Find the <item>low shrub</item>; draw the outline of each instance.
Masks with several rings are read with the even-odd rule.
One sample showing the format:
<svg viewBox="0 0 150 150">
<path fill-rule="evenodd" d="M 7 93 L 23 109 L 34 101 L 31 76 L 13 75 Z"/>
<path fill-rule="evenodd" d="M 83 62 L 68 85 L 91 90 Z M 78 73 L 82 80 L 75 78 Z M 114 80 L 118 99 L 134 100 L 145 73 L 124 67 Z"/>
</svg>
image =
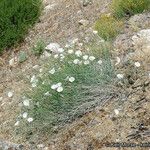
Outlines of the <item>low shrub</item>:
<svg viewBox="0 0 150 150">
<path fill-rule="evenodd" d="M 2 52 L 2 50 L 11 46 L 22 40 L 30 26 L 32 26 L 38 18 L 40 14 L 41 10 L 41 0 L 1 0 L 0 3 L 0 52 Z"/>
<path fill-rule="evenodd" d="M 117 36 L 120 32 L 122 30 L 123 22 L 123 21 L 115 19 L 113 16 L 109 15 L 103 15 L 96 21 L 95 25 L 95 29 L 99 32 L 98 33 L 100 36 L 101 37 L 106 40 L 110 40 Z"/>
<path fill-rule="evenodd" d="M 138 13 L 142 13 L 145 10 L 150 10 L 150 1 L 148 0 L 113 0 L 111 7 L 114 15 L 115 17 L 120 18 L 127 16 L 130 16 Z"/>
<path fill-rule="evenodd" d="M 87 54 L 78 50 L 79 51 L 68 50 L 58 55 L 52 55 L 48 63 L 45 63 L 45 67 L 43 67 L 43 72 L 36 76 L 32 76 L 31 81 L 33 89 L 31 93 L 26 95 L 23 100 L 23 107 L 22 112 L 20 116 L 26 119 L 21 119 L 20 129 L 22 130 L 17 132 L 21 133 L 23 130 L 25 135 L 36 136 L 36 134 L 31 134 L 29 133 L 37 132 L 42 133 L 40 132 L 48 133 L 67 123 L 89 111 L 91 108 L 101 104 L 110 96 L 106 85 L 111 83 L 114 74 L 110 59 L 109 51 L 105 49 L 102 58 L 97 58 L 91 54 Z"/>
</svg>

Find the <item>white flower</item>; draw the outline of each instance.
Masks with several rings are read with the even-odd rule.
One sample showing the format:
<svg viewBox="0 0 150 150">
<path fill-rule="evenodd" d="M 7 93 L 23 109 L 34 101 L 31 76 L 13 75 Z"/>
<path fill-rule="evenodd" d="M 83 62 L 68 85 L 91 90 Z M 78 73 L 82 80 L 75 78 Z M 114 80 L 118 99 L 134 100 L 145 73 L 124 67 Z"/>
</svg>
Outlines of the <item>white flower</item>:
<svg viewBox="0 0 150 150">
<path fill-rule="evenodd" d="M 76 58 L 73 62 L 74 64 L 78 64 L 80 61 L 77 59 Z"/>
<path fill-rule="evenodd" d="M 140 67 L 142 65 L 138 62 L 136 62 L 134 63 L 136 67 Z"/>
<path fill-rule="evenodd" d="M 82 64 L 82 61 L 79 61 L 78 65 L 79 63 L 79 65 Z"/>
<path fill-rule="evenodd" d="M 55 68 L 51 69 L 49 72 L 50 74 L 54 74 L 55 72 Z"/>
<path fill-rule="evenodd" d="M 99 64 L 101 65 L 102 64 L 102 60 L 99 60 L 98 63 Z"/>
<path fill-rule="evenodd" d="M 85 63 L 83 64 L 88 65 L 90 62 L 88 60 L 83 62 Z"/>
<path fill-rule="evenodd" d="M 82 56 L 82 52 L 79 50 L 75 52 L 75 55 L 79 57 Z"/>
<path fill-rule="evenodd" d="M 124 75 L 122 74 L 117 74 L 117 78 L 119 79 L 123 79 L 124 77 Z"/>
<path fill-rule="evenodd" d="M 74 77 L 70 77 L 69 80 L 70 82 L 74 82 L 75 80 L 75 78 Z"/>
<path fill-rule="evenodd" d="M 23 105 L 25 106 L 29 106 L 29 99 L 28 101 L 27 99 L 23 101 Z"/>
<path fill-rule="evenodd" d="M 50 95 L 49 91 L 43 94 L 46 96 L 51 96 L 51 93 Z"/>
<path fill-rule="evenodd" d="M 27 118 L 28 113 L 26 112 L 24 112 L 22 116 L 24 117 L 22 118 Z"/>
<path fill-rule="evenodd" d="M 90 56 L 89 59 L 90 60 L 92 61 L 96 59 L 95 58 L 94 56 Z"/>
<path fill-rule="evenodd" d="M 36 82 L 35 84 L 34 82 L 32 85 L 33 88 L 37 86 Z"/>
<path fill-rule="evenodd" d="M 64 49 L 63 48 L 59 48 L 58 51 L 60 53 L 64 52 Z"/>
<path fill-rule="evenodd" d="M 54 58 L 58 58 L 59 56 L 60 55 L 56 54 L 55 53 Z"/>
<path fill-rule="evenodd" d="M 34 74 L 31 78 L 30 82 L 32 83 L 36 81 L 36 76 Z"/>
<path fill-rule="evenodd" d="M 36 87 L 37 86 L 38 78 L 37 80 L 35 75 L 34 74 L 31 78 L 30 82 L 32 83 L 32 87 Z"/>
<path fill-rule="evenodd" d="M 63 90 L 63 86 L 62 88 L 61 86 L 57 88 L 57 92 L 62 92 Z"/>
<path fill-rule="evenodd" d="M 39 71 L 40 73 L 43 72 L 43 71 L 42 67 Z"/>
<path fill-rule="evenodd" d="M 55 84 L 54 83 L 51 87 L 51 89 L 55 90 L 56 89 L 59 87 Z"/>
<path fill-rule="evenodd" d="M 58 87 L 62 86 L 62 83 L 60 82 L 55 85 Z"/>
<path fill-rule="evenodd" d="M 8 96 L 10 99 L 13 95 L 13 92 L 8 92 Z"/>
<path fill-rule="evenodd" d="M 94 30 L 93 33 L 96 34 L 99 32 Z"/>
<path fill-rule="evenodd" d="M 27 120 L 29 123 L 33 121 L 33 118 L 28 118 Z"/>
<path fill-rule="evenodd" d="M 88 58 L 88 55 L 84 55 L 83 58 L 85 60 L 89 59 Z"/>
<path fill-rule="evenodd" d="M 62 54 L 59 55 L 61 56 L 60 59 L 62 60 L 66 57 Z"/>
<path fill-rule="evenodd" d="M 114 110 L 114 111 L 117 116 L 119 114 L 119 110 L 117 109 Z"/>
<path fill-rule="evenodd" d="M 73 44 L 77 43 L 79 39 L 77 38 L 76 38 L 72 40 L 72 44 Z"/>
<path fill-rule="evenodd" d="M 71 48 L 69 51 L 68 49 L 68 54 L 73 54 L 74 52 Z"/>
<path fill-rule="evenodd" d="M 19 125 L 19 121 L 18 121 L 13 125 L 18 126 Z"/>
<path fill-rule="evenodd" d="M 66 43 L 65 48 L 69 48 L 70 46 L 71 45 L 67 44 Z"/>
</svg>

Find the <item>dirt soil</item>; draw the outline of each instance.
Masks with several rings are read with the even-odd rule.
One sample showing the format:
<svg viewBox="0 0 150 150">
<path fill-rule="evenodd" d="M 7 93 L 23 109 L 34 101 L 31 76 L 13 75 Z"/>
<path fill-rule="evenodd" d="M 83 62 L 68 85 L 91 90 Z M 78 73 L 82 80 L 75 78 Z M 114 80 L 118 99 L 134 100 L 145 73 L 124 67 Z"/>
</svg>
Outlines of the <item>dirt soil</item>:
<svg viewBox="0 0 150 150">
<path fill-rule="evenodd" d="M 35 44 L 38 39 L 43 39 L 47 43 L 52 42 L 56 42 L 60 44 L 64 47 L 64 44 L 71 39 L 78 38 L 82 40 L 87 36 L 86 34 L 88 29 L 93 26 L 94 21 L 98 18 L 100 14 L 106 12 L 109 4 L 111 0 L 94 0 L 84 8 L 82 1 L 72 0 L 44 0 L 44 9 L 39 21 L 29 33 L 24 41 L 18 46 L 7 51 L 0 59 L 0 79 L 1 77 L 0 86 L 0 140 L 8 141 L 16 143 L 22 141 L 13 135 L 13 127 L 16 121 L 16 116 L 20 108 L 20 95 L 25 89 L 29 89 L 28 79 L 32 76 L 34 71 L 33 66 L 38 64 L 40 69 L 40 60 L 32 54 L 30 48 Z M 26 149 L 59 150 L 108 150 L 127 149 L 148 150 L 150 147 L 142 147 L 139 145 L 133 148 L 122 148 L 106 147 L 106 144 L 113 142 L 127 142 L 133 143 L 150 142 L 150 109 L 150 79 L 141 73 L 145 71 L 141 68 L 141 72 L 137 75 L 133 75 L 134 80 L 132 84 L 130 84 L 129 78 L 123 83 L 118 83 L 115 88 L 118 88 L 118 96 L 113 98 L 103 107 L 98 107 L 86 114 L 81 118 L 76 120 L 71 124 L 67 125 L 56 135 L 49 139 L 41 137 L 39 140 L 34 143 L 26 142 L 20 144 L 25 144 Z M 9 60 L 17 56 L 22 49 L 28 53 L 28 60 L 21 64 L 17 64 L 13 67 L 9 67 Z M 80 25 L 79 22 L 81 19 L 90 21 L 87 25 Z M 13 97 L 8 98 L 8 92 L 13 91 Z M 126 66 L 127 74 L 130 69 L 130 66 Z M 45 145 L 40 147 L 39 144 Z M 122 69 L 122 66 L 118 67 Z"/>
</svg>

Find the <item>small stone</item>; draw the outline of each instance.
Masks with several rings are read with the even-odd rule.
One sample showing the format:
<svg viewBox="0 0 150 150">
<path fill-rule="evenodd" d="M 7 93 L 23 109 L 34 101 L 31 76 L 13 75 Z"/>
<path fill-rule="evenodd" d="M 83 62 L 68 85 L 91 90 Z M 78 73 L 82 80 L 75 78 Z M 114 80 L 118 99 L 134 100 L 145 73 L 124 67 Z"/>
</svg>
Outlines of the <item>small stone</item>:
<svg viewBox="0 0 150 150">
<path fill-rule="evenodd" d="M 19 121 L 18 121 L 13 125 L 18 126 L 19 125 Z"/>
<path fill-rule="evenodd" d="M 117 74 L 117 78 L 119 79 L 123 79 L 124 77 L 124 75 L 122 74 Z"/>
<path fill-rule="evenodd" d="M 114 111 L 117 116 L 119 114 L 119 110 L 117 109 L 114 110 Z"/>
<path fill-rule="evenodd" d="M 118 65 L 121 61 L 119 57 L 116 57 L 116 61 L 115 65 Z"/>
<path fill-rule="evenodd" d="M 134 63 L 136 67 L 140 67 L 142 65 L 138 62 L 136 62 Z"/>
<path fill-rule="evenodd" d="M 81 19 L 83 20 L 81 20 L 78 22 L 80 26 L 81 25 L 86 26 L 90 23 L 89 22 L 88 20 Z"/>
<path fill-rule="evenodd" d="M 92 0 L 83 0 L 83 6 L 85 7 L 89 5 L 90 4 L 92 4 Z"/>
<path fill-rule="evenodd" d="M 13 92 L 8 92 L 8 96 L 9 98 L 13 97 Z"/>
<path fill-rule="evenodd" d="M 13 67 L 17 64 L 18 60 L 17 57 L 12 58 L 10 61 L 9 59 L 9 64 L 12 68 Z"/>
<path fill-rule="evenodd" d="M 0 101 L 2 101 L 3 97 L 0 97 Z"/>
<path fill-rule="evenodd" d="M 39 65 L 35 65 L 34 67 L 33 65 L 33 69 L 38 69 L 39 67 Z"/>
<path fill-rule="evenodd" d="M 54 8 L 57 4 L 55 2 L 54 4 L 50 4 L 48 5 L 44 8 L 46 13 L 50 10 L 53 10 Z"/>
</svg>

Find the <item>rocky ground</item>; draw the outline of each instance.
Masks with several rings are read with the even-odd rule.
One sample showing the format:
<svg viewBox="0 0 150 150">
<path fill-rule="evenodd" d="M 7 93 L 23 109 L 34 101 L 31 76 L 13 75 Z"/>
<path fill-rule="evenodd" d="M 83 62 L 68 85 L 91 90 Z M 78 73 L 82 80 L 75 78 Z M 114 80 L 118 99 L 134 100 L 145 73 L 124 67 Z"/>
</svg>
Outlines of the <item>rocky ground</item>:
<svg viewBox="0 0 150 150">
<path fill-rule="evenodd" d="M 84 42 L 89 38 L 90 41 L 92 33 L 91 27 L 100 14 L 106 12 L 110 1 L 94 0 L 90 2 L 83 1 L 55 0 L 56 1 L 44 0 L 44 11 L 39 21 L 29 33 L 23 43 L 7 52 L 0 58 L 0 117 L 0 145 L 6 146 L 10 145 L 10 148 L 13 144 L 16 149 L 21 149 L 16 145 L 11 143 L 20 143 L 26 146 L 22 149 L 63 150 L 94 150 L 119 149 L 106 147 L 106 144 L 113 142 L 126 142 L 134 143 L 149 142 L 150 138 L 150 91 L 150 64 L 149 60 L 150 54 L 150 29 L 150 13 L 146 13 L 133 16 L 125 23 L 125 27 L 121 35 L 118 36 L 114 42 L 113 46 L 112 56 L 116 62 L 116 70 L 120 73 L 124 75 L 124 79 L 115 83 L 116 94 L 102 107 L 97 107 L 79 119 L 75 120 L 72 124 L 67 125 L 56 135 L 50 138 L 44 137 L 38 138 L 38 141 L 24 141 L 24 143 L 13 134 L 13 127 L 16 121 L 16 117 L 21 102 L 20 95 L 24 89 L 29 89 L 28 78 L 29 80 L 35 71 L 40 70 L 40 66 L 43 59 L 35 57 L 31 52 L 31 47 L 38 39 L 42 39 L 46 41 L 46 43 L 53 42 L 57 42 L 63 47 L 73 39 L 78 38 L 78 43 Z M 28 54 L 28 59 L 22 63 L 18 63 L 17 59 L 19 54 L 23 50 Z M 119 148 L 122 149 L 138 149 L 136 150 L 150 149 L 147 147 L 137 146 L 133 148 Z M 8 144 L 8 141 L 13 142 Z"/>
</svg>

